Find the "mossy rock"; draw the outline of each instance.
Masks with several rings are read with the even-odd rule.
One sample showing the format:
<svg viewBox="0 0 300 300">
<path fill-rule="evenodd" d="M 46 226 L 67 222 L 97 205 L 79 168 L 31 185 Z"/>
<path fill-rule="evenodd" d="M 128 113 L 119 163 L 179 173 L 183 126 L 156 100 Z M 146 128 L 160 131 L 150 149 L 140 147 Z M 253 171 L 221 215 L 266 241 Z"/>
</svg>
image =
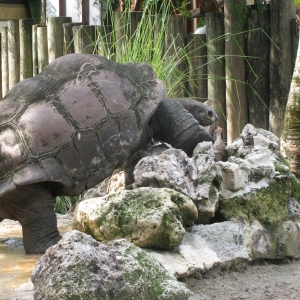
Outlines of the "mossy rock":
<svg viewBox="0 0 300 300">
<path fill-rule="evenodd" d="M 133 243 L 137 246 L 142 247 L 168 250 L 176 247 L 181 243 L 185 231 L 184 226 L 191 226 L 198 217 L 198 213 L 197 208 L 190 198 L 180 193 L 168 188 L 163 189 L 144 187 L 132 190 L 125 190 L 100 198 L 88 199 L 79 203 L 74 215 L 73 228 L 89 234 L 99 241 L 106 242 L 120 238 L 124 238 Z"/>
<path fill-rule="evenodd" d="M 300 202 L 300 183 L 298 179 L 297 179 L 295 175 L 292 175 L 291 186 L 291 197 L 293 197 L 299 204 Z"/>
<path fill-rule="evenodd" d="M 219 212 L 224 219 L 227 220 L 234 218 L 245 220 L 250 222 L 257 220 L 262 224 L 270 226 L 278 224 L 279 222 L 287 220 L 288 216 L 288 200 L 290 199 L 292 176 L 279 176 L 281 177 L 276 177 L 269 181 L 269 186 L 264 188 L 258 189 L 242 195 L 233 196 L 232 198 L 224 199 L 219 202 Z"/>
</svg>

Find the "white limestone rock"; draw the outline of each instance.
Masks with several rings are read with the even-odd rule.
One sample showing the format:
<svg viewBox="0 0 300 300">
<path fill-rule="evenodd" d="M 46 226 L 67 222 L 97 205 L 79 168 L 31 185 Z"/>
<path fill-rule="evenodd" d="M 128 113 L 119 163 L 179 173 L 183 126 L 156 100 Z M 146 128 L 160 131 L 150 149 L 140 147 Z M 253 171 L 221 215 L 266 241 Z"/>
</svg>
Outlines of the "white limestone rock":
<svg viewBox="0 0 300 300">
<path fill-rule="evenodd" d="M 43 256 L 38 261 L 32 275 L 32 280 L 34 287 L 34 300 L 71 299 L 139 299 L 144 300 L 148 299 L 159 300 L 181 300 L 188 299 L 190 293 L 184 284 L 177 281 L 175 277 L 167 272 L 164 267 L 152 257 L 142 250 L 123 239 L 111 242 L 106 245 L 100 243 L 96 241 L 91 237 L 78 231 L 71 231 L 64 235 L 59 243 L 49 248 Z"/>
<path fill-rule="evenodd" d="M 199 144 L 195 149 L 191 159 L 181 150 L 172 148 L 164 151 L 160 154 L 142 158 L 137 164 L 134 171 L 134 188 L 146 186 L 160 188 L 166 187 L 173 189 L 186 195 L 192 199 L 198 208 L 199 216 L 197 223 L 207 223 L 214 215 L 217 208 L 218 199 L 222 184 L 222 179 L 221 172 L 214 160 L 214 154 L 211 142 L 204 142 Z"/>
<path fill-rule="evenodd" d="M 249 250 L 251 245 L 251 238 L 247 224 L 236 220 L 208 225 L 195 225 L 186 233 L 182 242 L 174 253 L 162 252 L 146 250 L 163 264 L 166 269 L 177 277 L 182 278 L 199 274 L 204 273 L 214 268 L 229 268 L 234 266 L 238 267 L 252 260 L 249 254 Z"/>
<path fill-rule="evenodd" d="M 184 226 L 191 226 L 198 217 L 197 209 L 193 202 L 186 196 L 180 193 L 170 189 L 165 189 L 149 188 L 145 187 L 129 191 L 125 190 L 100 198 L 87 199 L 79 203 L 74 213 L 73 228 L 92 235 L 96 240 L 106 242 L 115 239 L 124 238 L 140 247 L 148 247 L 160 249 L 172 249 L 181 243 L 185 231 Z"/>
</svg>

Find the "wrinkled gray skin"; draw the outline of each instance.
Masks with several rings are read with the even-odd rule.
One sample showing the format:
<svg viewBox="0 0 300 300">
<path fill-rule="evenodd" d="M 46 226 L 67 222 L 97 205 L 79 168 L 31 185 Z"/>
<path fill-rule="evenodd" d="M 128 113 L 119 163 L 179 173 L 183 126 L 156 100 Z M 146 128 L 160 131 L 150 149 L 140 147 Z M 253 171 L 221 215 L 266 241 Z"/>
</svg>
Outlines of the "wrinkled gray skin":
<svg viewBox="0 0 300 300">
<path fill-rule="evenodd" d="M 108 176 L 118 167 L 125 163 L 126 159 L 137 151 L 145 148 L 152 138 L 169 143 L 174 147 L 182 149 L 190 156 L 197 143 L 204 141 L 212 141 L 212 137 L 203 127 L 216 121 L 217 117 L 211 109 L 200 103 L 190 99 L 163 99 L 154 112 L 149 122 L 141 127 L 141 132 L 134 131 L 135 124 L 144 114 L 149 121 L 150 116 L 147 110 L 151 104 L 142 107 L 140 118 L 126 119 L 132 123 L 119 128 L 112 126 L 113 120 L 107 122 L 107 127 L 100 128 L 98 139 L 104 136 L 107 141 L 99 145 L 91 137 L 95 136 L 95 129 L 82 130 L 81 135 L 72 133 L 80 127 L 82 123 L 69 126 L 62 127 L 55 121 L 50 127 L 47 118 L 51 120 L 51 112 L 63 125 L 67 117 L 63 112 L 70 113 L 66 110 L 55 110 L 53 104 L 46 102 L 43 92 L 55 94 L 55 99 L 63 96 L 72 77 L 72 69 L 68 68 L 60 74 L 70 71 L 71 75 L 63 77 L 65 86 L 59 86 L 51 72 L 57 72 L 58 68 L 65 68 L 67 62 L 74 68 L 73 64 L 78 64 L 77 68 L 81 67 L 81 60 L 92 61 L 94 57 L 86 54 L 82 55 L 75 54 L 61 58 L 47 67 L 49 76 L 44 72 L 33 78 L 22 81 L 11 90 L 1 102 L 0 119 L 1 128 L 0 133 L 0 167 L 9 174 L 7 183 L 0 185 L 0 223 L 4 218 L 17 220 L 22 224 L 24 249 L 28 253 L 43 253 L 51 246 L 57 243 L 61 238 L 57 229 L 57 222 L 54 210 L 54 197 L 58 195 L 76 195 L 104 180 Z M 30 157 L 24 149 L 25 143 L 18 138 L 18 132 L 22 133 L 23 127 L 28 125 L 29 130 L 37 119 L 40 125 L 37 129 L 48 130 L 48 141 L 44 145 L 40 135 L 30 131 L 33 135 L 28 138 L 26 142 L 50 149 L 47 153 L 42 151 Z M 40 111 L 43 117 L 37 118 L 37 114 L 32 114 L 32 120 L 27 112 L 37 107 L 44 107 L 46 111 Z M 67 132 L 70 140 L 62 140 L 59 144 L 56 138 L 57 130 L 63 129 L 61 136 Z M 122 134 L 125 145 L 122 149 L 114 140 Z M 90 90 L 86 86 L 86 90 L 79 90 L 80 96 L 89 99 L 87 94 Z M 13 130 L 15 125 L 10 120 L 14 117 L 19 124 L 19 130 Z M 82 120 L 98 119 L 98 115 L 91 111 L 90 117 Z M 163 90 L 163 84 L 158 82 L 157 95 Z M 27 105 L 27 110 L 16 109 L 16 105 Z M 106 64 L 115 64 L 102 58 L 96 58 Z M 72 96 L 68 96 L 68 104 L 73 102 Z M 142 65 L 141 70 L 148 70 L 146 66 Z M 107 103 L 111 104 L 111 98 L 106 98 Z M 27 84 L 32 84 L 33 88 L 26 88 Z M 72 174 L 67 176 L 65 170 Z M 26 101 L 26 91 L 29 95 Z M 75 113 L 81 113 L 80 108 Z M 53 83 L 53 90 L 49 89 Z M 152 90 L 145 88 L 146 92 Z M 31 101 L 36 101 L 34 106 Z M 115 133 L 111 134 L 114 127 Z M 49 111 L 51 104 L 53 109 Z M 80 145 L 85 146 L 79 149 Z M 61 93 L 57 92 L 61 88 Z"/>
<path fill-rule="evenodd" d="M 187 155 L 191 157 L 194 149 L 199 142 L 206 141 L 213 141 L 212 137 L 203 126 L 207 126 L 210 125 L 218 120 L 216 113 L 211 108 L 200 102 L 189 98 L 174 98 L 176 99 L 165 98 L 158 106 L 158 107 L 151 119 L 149 125 L 153 132 L 153 136 L 154 140 L 168 143 L 175 148 L 181 149 L 187 153 Z"/>
</svg>

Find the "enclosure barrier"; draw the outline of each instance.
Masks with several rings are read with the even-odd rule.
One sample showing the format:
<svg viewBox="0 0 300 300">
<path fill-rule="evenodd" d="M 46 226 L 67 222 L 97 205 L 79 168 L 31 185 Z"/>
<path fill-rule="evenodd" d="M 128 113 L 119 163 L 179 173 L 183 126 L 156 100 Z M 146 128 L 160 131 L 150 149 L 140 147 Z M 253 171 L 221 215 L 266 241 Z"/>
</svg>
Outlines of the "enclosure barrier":
<svg viewBox="0 0 300 300">
<path fill-rule="evenodd" d="M 173 15 L 170 19 L 165 29 L 165 49 L 169 49 L 171 42 L 174 49 L 181 48 L 186 48 L 186 61 L 181 61 L 177 66 L 178 72 L 187 72 L 187 79 L 180 83 L 172 96 L 183 97 L 193 97 L 203 102 L 208 98 L 212 100 L 215 109 L 219 117 L 218 125 L 223 128 L 224 140 L 230 143 L 239 136 L 242 128 L 249 122 L 255 126 L 269 130 L 271 127 L 276 135 L 280 135 L 280 124 L 284 111 L 279 104 L 287 100 L 283 98 L 288 91 L 293 70 L 293 66 L 298 45 L 298 29 L 294 18 L 278 21 L 278 14 L 284 15 L 282 9 L 291 10 L 286 1 L 276 4 L 275 0 L 272 8 L 266 6 L 265 10 L 258 12 L 256 6 L 252 6 L 245 25 L 237 27 L 234 17 L 226 6 L 229 0 L 225 0 L 225 18 L 223 13 L 206 14 L 206 21 L 207 31 L 206 35 L 187 35 L 185 31 L 185 20 L 183 16 Z M 108 26 L 91 26 L 80 23 L 72 23 L 71 17 L 58 17 L 48 18 L 47 26 L 38 25 L 35 19 L 9 20 L 1 32 L 0 63 L 1 63 L 0 98 L 5 96 L 9 90 L 19 81 L 36 75 L 40 72 L 50 63 L 58 57 L 72 53 L 95 53 L 106 55 L 108 49 L 114 47 L 115 61 L 121 61 L 123 48 L 130 42 L 139 23 L 142 13 L 133 11 L 126 20 L 127 24 L 115 13 L 115 28 L 116 42 L 113 46 L 111 37 L 112 28 Z M 279 25 L 286 31 L 283 39 Z M 286 24 L 292 24 L 292 30 L 286 30 Z M 153 47 L 155 47 L 155 30 L 159 24 L 154 27 L 154 36 Z M 126 26 L 130 26 L 130 31 L 123 31 Z"/>
</svg>

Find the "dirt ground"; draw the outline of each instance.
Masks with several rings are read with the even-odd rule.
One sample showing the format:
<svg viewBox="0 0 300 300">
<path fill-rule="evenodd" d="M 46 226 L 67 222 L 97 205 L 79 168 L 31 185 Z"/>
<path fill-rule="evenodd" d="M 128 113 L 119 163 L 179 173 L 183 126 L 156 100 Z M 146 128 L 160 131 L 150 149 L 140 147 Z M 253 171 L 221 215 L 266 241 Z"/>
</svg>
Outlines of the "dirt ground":
<svg viewBox="0 0 300 300">
<path fill-rule="evenodd" d="M 185 282 L 192 292 L 192 294 L 189 300 L 238 300 L 242 299 L 259 300 L 300 300 L 300 260 L 287 260 L 283 262 L 278 263 L 264 262 L 262 264 L 249 266 L 245 269 L 241 271 L 231 271 L 219 272 L 219 274 L 204 275 L 202 280 L 190 278 L 185 281 Z"/>
<path fill-rule="evenodd" d="M 300 300 L 300 259 L 278 263 L 270 262 L 263 262 L 259 264 L 246 267 L 239 271 L 215 271 L 202 275 L 202 279 L 196 279 L 190 278 L 185 281 L 192 294 L 188 300 L 238 300 L 242 299 L 255 300 Z M 6 243 L 1 243 L 9 237 L 18 242 L 22 236 L 20 225 L 16 222 L 8 220 L 0 223 L 0 300 L 33 300 L 33 287 L 30 281 L 30 276 L 39 255 L 29 255 L 24 253 L 23 247 L 16 245 L 12 247 Z M 58 218 L 58 223 L 61 234 L 70 230 L 70 219 L 63 217 Z"/>
</svg>

